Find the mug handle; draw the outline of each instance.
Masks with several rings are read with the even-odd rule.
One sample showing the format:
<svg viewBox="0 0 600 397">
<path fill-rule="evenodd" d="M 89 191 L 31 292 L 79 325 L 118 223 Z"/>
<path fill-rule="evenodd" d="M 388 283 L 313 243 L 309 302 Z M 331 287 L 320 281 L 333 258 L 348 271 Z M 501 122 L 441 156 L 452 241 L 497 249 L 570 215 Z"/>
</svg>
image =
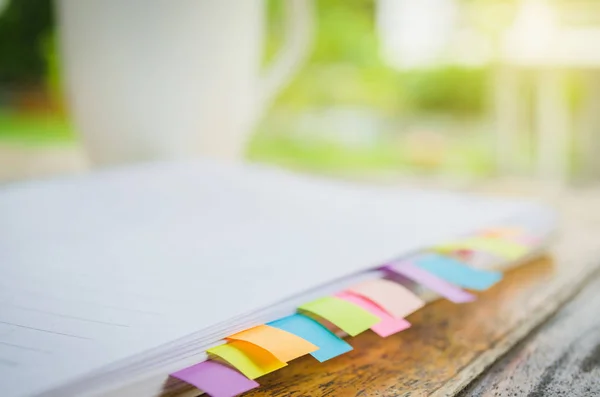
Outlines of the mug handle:
<svg viewBox="0 0 600 397">
<path fill-rule="evenodd" d="M 282 50 L 277 54 L 275 59 L 264 74 L 260 79 L 258 92 L 259 96 L 258 105 L 255 114 L 261 114 L 272 102 L 279 91 L 291 78 L 298 70 L 307 57 L 313 40 L 314 30 L 314 4 L 312 0 L 286 0 L 284 5 L 285 31 L 285 39 L 282 45 Z"/>
</svg>

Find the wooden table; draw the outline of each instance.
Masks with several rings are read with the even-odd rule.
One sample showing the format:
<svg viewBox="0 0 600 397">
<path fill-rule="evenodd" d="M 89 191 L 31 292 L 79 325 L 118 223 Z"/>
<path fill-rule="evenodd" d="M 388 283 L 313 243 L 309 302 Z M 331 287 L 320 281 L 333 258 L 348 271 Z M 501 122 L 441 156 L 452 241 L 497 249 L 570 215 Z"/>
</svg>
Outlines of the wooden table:
<svg viewBox="0 0 600 397">
<path fill-rule="evenodd" d="M 538 397 L 551 390 L 568 390 L 567 395 L 591 395 L 588 390 L 600 393 L 600 349 L 598 345 L 600 338 L 600 283 L 597 279 L 600 259 L 600 211 L 600 195 L 597 191 L 563 194 L 555 202 L 560 209 L 563 224 L 549 255 L 509 272 L 500 284 L 481 294 L 475 303 L 456 305 L 444 300 L 436 301 L 410 317 L 413 328 L 384 339 L 369 331 L 349 340 L 354 347 L 352 352 L 321 364 L 309 356 L 294 361 L 287 367 L 259 379 L 260 388 L 248 393 L 247 397 L 283 396 L 450 396 L 462 392 L 464 396 L 477 395 L 526 395 Z M 586 282 L 592 282 L 581 296 L 561 311 L 555 319 L 540 328 L 521 344 L 517 344 L 579 292 Z M 497 360 L 510 351 L 504 359 Z"/>
<path fill-rule="evenodd" d="M 600 315 L 600 277 L 594 277 L 576 297 L 547 322 L 538 328 L 464 390 L 460 393 L 460 397 L 475 396 L 492 396 L 496 397 L 522 395 L 534 397 L 561 395 L 566 396 L 600 396 Z"/>
</svg>

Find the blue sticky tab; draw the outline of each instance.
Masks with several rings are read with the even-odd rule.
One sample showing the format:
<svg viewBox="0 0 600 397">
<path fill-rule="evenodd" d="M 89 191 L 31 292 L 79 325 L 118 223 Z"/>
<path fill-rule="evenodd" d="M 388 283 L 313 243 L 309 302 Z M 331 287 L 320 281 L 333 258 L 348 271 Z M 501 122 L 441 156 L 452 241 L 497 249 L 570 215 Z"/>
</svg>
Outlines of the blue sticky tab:
<svg viewBox="0 0 600 397">
<path fill-rule="evenodd" d="M 455 285 L 469 289 L 478 290 L 485 290 L 489 288 L 503 278 L 501 272 L 477 269 L 473 268 L 454 259 L 440 255 L 433 254 L 429 254 L 418 258 L 413 261 L 417 266 Z"/>
<path fill-rule="evenodd" d="M 323 362 L 337 356 L 352 350 L 351 346 L 318 322 L 306 316 L 299 314 L 295 314 L 266 324 L 278 328 L 296 335 L 306 340 L 319 347 L 317 351 L 309 353 L 319 361 Z"/>
</svg>

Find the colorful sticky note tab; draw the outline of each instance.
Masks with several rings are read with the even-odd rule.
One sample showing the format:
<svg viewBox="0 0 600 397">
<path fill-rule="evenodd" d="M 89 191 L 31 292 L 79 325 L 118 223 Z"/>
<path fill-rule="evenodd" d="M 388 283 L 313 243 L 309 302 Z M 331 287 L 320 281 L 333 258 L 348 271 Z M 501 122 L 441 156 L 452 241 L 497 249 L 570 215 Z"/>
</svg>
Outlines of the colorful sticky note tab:
<svg viewBox="0 0 600 397">
<path fill-rule="evenodd" d="M 320 348 L 310 354 L 319 361 L 323 362 L 342 354 L 352 350 L 351 346 L 315 320 L 301 314 L 296 314 L 268 323 L 267 325 L 284 330 L 308 341 Z"/>
<path fill-rule="evenodd" d="M 502 229 L 490 229 L 485 231 L 480 234 L 480 238 L 481 237 L 489 239 L 494 239 L 503 240 L 509 244 L 512 243 L 525 247 L 532 247 L 540 244 L 540 238 L 532 234 L 521 229 Z"/>
<path fill-rule="evenodd" d="M 502 238 L 508 238 L 510 239 L 524 234 L 523 229 L 518 227 L 503 226 L 499 227 L 490 228 L 483 230 L 480 234 L 485 237 Z"/>
<path fill-rule="evenodd" d="M 335 295 L 341 299 L 343 299 L 367 310 L 379 318 L 381 318 L 379 322 L 371 327 L 374 332 L 383 337 L 386 337 L 404 330 L 410 327 L 411 325 L 408 321 L 402 318 L 395 318 L 371 301 L 360 296 L 349 292 L 342 292 Z"/>
<path fill-rule="evenodd" d="M 299 309 L 313 314 L 323 318 L 329 321 L 350 335 L 355 336 L 365 331 L 380 321 L 378 317 L 360 307 L 342 299 L 331 297 L 324 297 L 300 306 Z"/>
<path fill-rule="evenodd" d="M 395 318 L 401 318 L 405 317 L 424 306 L 425 302 L 405 287 L 392 281 L 383 279 L 377 279 L 364 282 L 351 287 L 348 291 L 361 296 L 372 301 Z"/>
<path fill-rule="evenodd" d="M 435 292 L 441 296 L 455 303 L 462 303 L 474 301 L 477 297 L 461 289 L 439 277 L 407 261 L 408 262 L 404 262 L 386 266 L 385 269 L 394 273 L 398 274 L 411 280 Z"/>
<path fill-rule="evenodd" d="M 510 239 L 512 241 L 523 246 L 528 247 L 534 247 L 541 244 L 541 239 L 538 237 L 532 235 L 522 234 L 524 235 L 517 236 Z"/>
<path fill-rule="evenodd" d="M 528 252 L 529 248 L 523 244 L 516 241 L 511 241 L 506 239 L 486 238 L 478 237 L 480 238 L 474 238 L 467 240 L 467 244 L 474 250 L 479 250 L 491 253 L 507 259 L 513 260 L 523 256 Z"/>
<path fill-rule="evenodd" d="M 260 386 L 256 381 L 249 379 L 239 372 L 225 365 L 209 360 L 183 369 L 171 374 L 171 376 L 181 380 L 203 391 L 212 397 L 232 397 Z"/>
<path fill-rule="evenodd" d="M 471 238 L 447 244 L 441 245 L 435 248 L 441 251 L 452 251 L 464 249 L 487 252 L 510 260 L 515 260 L 529 252 L 527 246 L 518 242 L 495 238 L 485 237 L 474 237 Z"/>
<path fill-rule="evenodd" d="M 454 259 L 440 255 L 434 254 L 429 254 L 415 259 L 412 261 L 416 266 L 445 280 L 450 283 L 465 288 L 477 290 L 483 290 L 487 289 L 497 282 L 502 279 L 502 273 L 494 271 L 481 270 L 472 268 Z"/>
<path fill-rule="evenodd" d="M 248 342 L 258 346 L 268 351 L 281 361 L 288 362 L 294 359 L 312 352 L 316 351 L 318 347 L 306 340 L 292 333 L 267 325 L 260 325 L 229 336 L 227 339 L 232 340 L 240 340 Z"/>
<path fill-rule="evenodd" d="M 281 368 L 288 364 L 279 360 L 269 352 L 257 346 L 247 342 L 241 341 L 233 341 L 207 350 L 207 352 L 221 359 L 226 361 L 237 369 L 247 377 L 251 379 L 255 379 L 261 376 Z"/>
</svg>

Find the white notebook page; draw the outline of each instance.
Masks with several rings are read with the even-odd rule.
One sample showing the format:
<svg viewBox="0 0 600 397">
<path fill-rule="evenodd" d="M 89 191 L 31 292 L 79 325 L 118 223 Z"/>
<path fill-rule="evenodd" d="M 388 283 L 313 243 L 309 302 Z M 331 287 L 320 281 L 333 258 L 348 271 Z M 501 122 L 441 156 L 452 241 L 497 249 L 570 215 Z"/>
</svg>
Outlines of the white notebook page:
<svg viewBox="0 0 600 397">
<path fill-rule="evenodd" d="M 346 183 L 323 181 L 254 166 L 225 168 L 208 162 L 148 165 L 67 179 L 12 185 L 0 190 L 0 380 L 5 396 L 28 396 L 56 387 L 110 364 L 276 302 L 342 276 L 369 269 L 408 252 L 514 218 L 535 215 L 539 208 L 528 204 L 452 194 L 358 186 Z"/>
</svg>

